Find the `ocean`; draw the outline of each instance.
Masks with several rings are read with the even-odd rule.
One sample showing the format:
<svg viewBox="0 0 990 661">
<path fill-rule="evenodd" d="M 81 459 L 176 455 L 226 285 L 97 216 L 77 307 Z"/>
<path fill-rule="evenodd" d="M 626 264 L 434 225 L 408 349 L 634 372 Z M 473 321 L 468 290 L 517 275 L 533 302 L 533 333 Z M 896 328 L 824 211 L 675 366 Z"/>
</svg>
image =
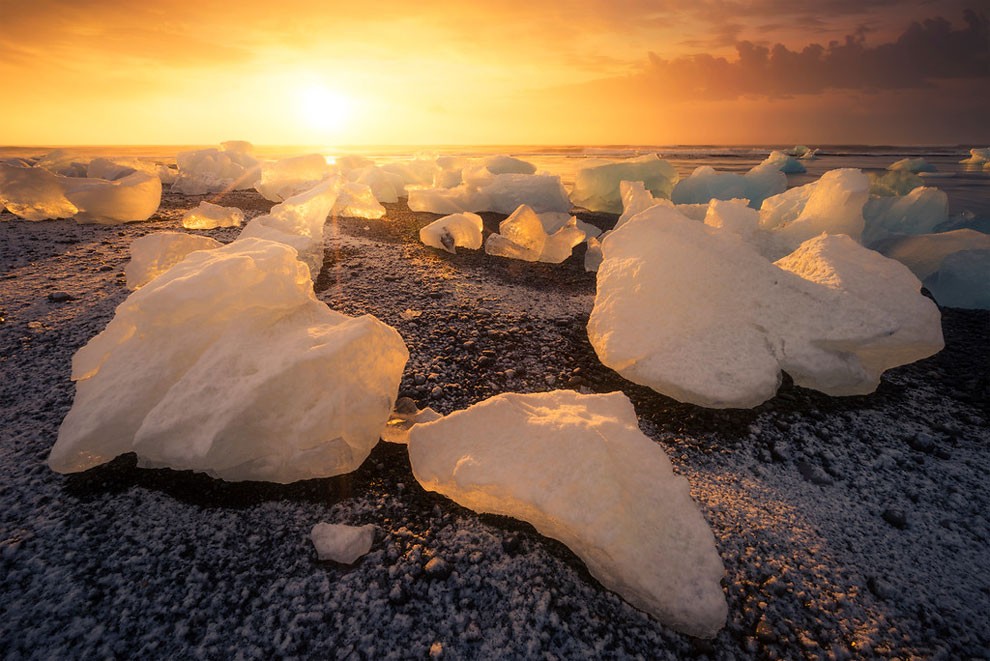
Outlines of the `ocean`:
<svg viewBox="0 0 990 661">
<path fill-rule="evenodd" d="M 745 172 L 763 160 L 773 149 L 788 150 L 794 145 L 746 146 L 693 145 L 541 146 L 501 145 L 489 146 L 256 146 L 255 155 L 266 158 L 277 158 L 316 152 L 330 159 L 349 154 L 364 155 L 379 164 L 424 155 L 450 155 L 472 157 L 508 153 L 534 163 L 538 168 L 561 176 L 564 185 L 570 187 L 579 169 L 598 159 L 615 160 L 656 153 L 674 165 L 682 179 L 699 166 L 709 166 L 721 171 Z M 857 168 L 869 172 L 881 172 L 898 159 L 923 157 L 937 171 L 921 174 L 927 184 L 945 191 L 949 200 L 950 216 L 973 215 L 964 225 L 990 233 L 990 170 L 958 162 L 969 156 L 970 145 L 916 146 L 810 145 L 818 149 L 817 159 L 802 161 L 808 173 L 787 175 L 791 187 L 813 182 L 826 171 L 841 168 Z M 177 152 L 204 146 L 168 146 L 83 146 L 62 148 L 69 154 L 84 162 L 96 157 L 131 157 L 174 165 Z M 52 151 L 54 147 L 0 147 L 0 159 L 36 157 Z"/>
</svg>

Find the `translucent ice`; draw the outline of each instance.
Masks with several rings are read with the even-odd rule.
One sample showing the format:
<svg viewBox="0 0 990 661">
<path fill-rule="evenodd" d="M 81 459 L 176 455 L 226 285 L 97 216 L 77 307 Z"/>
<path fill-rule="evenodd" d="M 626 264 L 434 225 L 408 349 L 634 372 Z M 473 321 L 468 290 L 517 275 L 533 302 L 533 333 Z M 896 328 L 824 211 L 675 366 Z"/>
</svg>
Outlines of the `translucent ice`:
<svg viewBox="0 0 990 661">
<path fill-rule="evenodd" d="M 158 175 L 158 166 L 135 158 L 113 158 L 97 157 L 88 163 L 86 177 L 93 178 L 111 180 L 117 179 L 137 171 L 144 172 L 154 175 Z"/>
<path fill-rule="evenodd" d="M 369 186 L 358 182 L 348 181 L 340 186 L 338 198 L 332 210 L 335 215 L 369 219 L 377 219 L 386 216 L 386 210 L 378 201 Z"/>
<path fill-rule="evenodd" d="M 187 195 L 199 195 L 230 190 L 243 190 L 253 188 L 260 176 L 260 163 L 250 153 L 250 144 L 242 141 L 229 141 L 222 144 L 220 149 L 212 148 L 180 152 L 176 157 L 178 172 L 176 179 L 172 184 L 172 191 Z"/>
<path fill-rule="evenodd" d="M 300 259 L 306 263 L 315 279 L 322 267 L 324 257 L 323 252 L 324 228 L 328 215 L 337 203 L 341 185 L 340 180 L 335 178 L 326 181 L 273 207 L 269 213 L 252 219 L 243 229 L 239 238 L 262 238 L 289 245 L 295 249 Z"/>
<path fill-rule="evenodd" d="M 87 177 L 87 163 L 81 161 L 79 156 L 67 150 L 61 149 L 57 149 L 40 157 L 35 164 L 38 167 L 45 169 L 54 174 L 67 177 Z"/>
<path fill-rule="evenodd" d="M 870 248 L 886 237 L 899 234 L 929 234 L 938 226 L 948 220 L 948 196 L 937 188 L 917 187 L 905 195 L 896 197 L 871 197 L 866 203 L 863 210 L 865 225 L 862 235 L 862 243 Z"/>
<path fill-rule="evenodd" d="M 410 210 L 444 214 L 487 211 L 508 214 L 525 203 L 539 213 L 548 212 L 566 212 L 572 207 L 559 176 L 546 174 L 490 174 L 474 179 L 474 183 L 463 183 L 452 188 L 408 188 Z"/>
<path fill-rule="evenodd" d="M 974 148 L 970 149 L 970 157 L 967 158 L 960 161 L 960 163 L 969 164 L 982 165 L 990 162 L 990 147 L 985 148 Z"/>
<path fill-rule="evenodd" d="M 87 178 L 67 178 L 62 180 L 66 197 L 80 210 L 75 217 L 77 222 L 88 223 L 114 224 L 147 220 L 157 211 L 161 203 L 162 191 L 161 181 L 157 175 L 144 172 L 134 172 L 113 181 Z"/>
<path fill-rule="evenodd" d="M 131 244 L 130 249 L 131 259 L 125 268 L 126 284 L 129 289 L 138 289 L 182 261 L 189 254 L 198 250 L 210 250 L 223 246 L 220 242 L 208 237 L 178 232 L 157 232 L 135 239 Z"/>
<path fill-rule="evenodd" d="M 778 168 L 781 172 L 788 174 L 805 173 L 806 169 L 804 165 L 799 162 L 796 158 L 784 152 L 773 150 L 770 154 L 763 162 L 763 164 L 771 164 Z"/>
<path fill-rule="evenodd" d="M 670 627 L 697 637 L 711 638 L 724 624 L 728 608 L 719 583 L 725 572 L 708 525 L 690 495 L 688 482 L 673 472 L 670 461 L 660 447 L 640 431 L 633 406 L 623 393 L 583 395 L 568 390 L 545 393 L 499 395 L 430 423 L 415 425 L 409 435 L 409 456 L 414 475 L 425 489 L 436 491 L 477 512 L 507 515 L 527 521 L 543 534 L 561 541 L 583 560 L 592 575 L 605 586 Z"/>
<path fill-rule="evenodd" d="M 743 175 L 730 172 L 718 172 L 709 166 L 699 166 L 688 178 L 678 181 L 674 188 L 670 199 L 677 204 L 706 204 L 712 199 L 727 200 L 741 198 L 748 199 L 752 208 L 759 208 L 766 198 L 782 193 L 787 189 L 787 178 L 773 163 L 765 163 L 756 166 Z"/>
<path fill-rule="evenodd" d="M 671 208 L 658 205 L 639 214 L 603 239 L 604 260 L 598 272 L 597 294 L 588 326 L 589 338 L 602 362 L 633 382 L 640 383 L 679 400 L 716 408 L 753 407 L 773 396 L 780 383 L 780 370 L 787 371 L 797 384 L 838 396 L 873 392 L 883 370 L 928 356 L 943 348 L 940 319 L 936 305 L 920 294 L 920 282 L 903 266 L 859 245 L 847 236 L 820 236 L 804 242 L 796 251 L 774 264 L 736 233 L 693 221 Z"/>
<path fill-rule="evenodd" d="M 77 393 L 47 462 L 58 472 L 78 472 L 106 462 L 124 452 L 136 452 L 140 465 L 200 471 L 227 480 L 264 480 L 284 483 L 345 473 L 358 468 L 377 441 L 391 410 L 408 353 L 397 332 L 369 315 L 353 319 L 333 311 L 315 298 L 308 269 L 288 246 L 260 239 L 240 239 L 219 249 L 196 252 L 125 299 L 106 328 L 75 354 L 71 369 Z"/>
<path fill-rule="evenodd" d="M 678 178 L 676 170 L 669 162 L 660 159 L 656 154 L 652 154 L 624 161 L 593 165 L 579 169 L 575 176 L 575 182 L 570 198 L 574 205 L 593 211 L 620 213 L 622 208 L 620 185 L 621 181 L 642 182 L 646 190 L 661 198 L 670 198 L 674 185 Z"/>
<path fill-rule="evenodd" d="M 368 186 L 376 200 L 381 203 L 397 203 L 399 196 L 406 196 L 404 183 L 398 175 L 386 171 L 374 165 L 370 165 L 362 168 L 353 169 L 346 172 L 346 177 L 350 181 Z"/>
<path fill-rule="evenodd" d="M 344 564 L 352 564 L 370 551 L 374 539 L 375 529 L 374 525 L 354 526 L 322 522 L 315 525 L 311 531 L 311 538 L 320 560 L 327 560 Z"/>
<path fill-rule="evenodd" d="M 935 167 L 930 164 L 923 158 L 918 157 L 916 158 L 904 158 L 889 165 L 887 169 L 893 171 L 906 171 L 915 173 L 920 172 L 931 172 L 935 171 Z"/>
<path fill-rule="evenodd" d="M 198 206 L 186 212 L 182 218 L 182 226 L 187 229 L 205 230 L 221 227 L 240 227 L 244 219 L 243 211 L 235 207 L 226 207 L 214 204 L 203 200 Z"/>
<path fill-rule="evenodd" d="M 456 247 L 462 247 L 472 249 L 479 249 L 482 245 L 483 222 L 480 216 L 473 213 L 458 213 L 445 216 L 420 229 L 419 238 L 426 245 L 452 253 L 456 253 Z"/>
<path fill-rule="evenodd" d="M 73 217 L 79 209 L 67 198 L 62 183 L 64 179 L 41 167 L 24 167 L 0 163 L 0 205 L 5 205 L 8 211 L 24 219 L 33 221 Z"/>
<path fill-rule="evenodd" d="M 959 251 L 946 256 L 940 266 L 939 270 L 925 279 L 924 284 L 940 304 L 944 306 L 973 309 L 990 309 L 990 249 L 984 248 Z"/>
<path fill-rule="evenodd" d="M 880 241 L 873 247 L 879 252 L 906 265 L 920 280 L 924 281 L 937 271 L 948 255 L 965 250 L 990 250 L 990 235 L 970 229 L 960 229 L 947 232 L 928 234 L 891 236 Z"/>
<path fill-rule="evenodd" d="M 312 188 L 317 184 L 330 177 L 332 172 L 324 157 L 319 154 L 310 154 L 263 163 L 261 167 L 261 177 L 254 187 L 262 196 L 271 201 L 280 202 Z"/>
<path fill-rule="evenodd" d="M 786 154 L 793 157 L 805 160 L 814 160 L 819 149 L 813 149 L 803 145 L 798 145 L 787 151 Z"/>
<path fill-rule="evenodd" d="M 924 181 L 920 176 L 908 171 L 900 170 L 896 171 L 887 171 L 882 174 L 872 172 L 868 174 L 870 181 L 870 195 L 885 196 L 901 196 L 909 193 L 916 188 L 924 185 Z"/>
<path fill-rule="evenodd" d="M 773 241 L 777 246 L 769 251 L 774 258 L 787 254 L 803 242 L 822 233 L 835 234 L 845 234 L 857 240 L 861 237 L 864 226 L 863 208 L 869 198 L 869 179 L 858 169 L 839 169 L 825 172 L 818 181 L 792 189 L 766 199 L 760 209 L 760 223 L 762 230 L 773 230 Z"/>
<path fill-rule="evenodd" d="M 485 243 L 485 250 L 487 254 L 529 261 L 538 261 L 552 263 L 559 263 L 570 257 L 573 247 L 585 240 L 585 232 L 577 228 L 576 218 L 571 217 L 552 234 L 548 234 L 540 217 L 528 206 L 520 205 L 511 215 L 500 223 L 498 234 L 490 234 Z"/>
</svg>

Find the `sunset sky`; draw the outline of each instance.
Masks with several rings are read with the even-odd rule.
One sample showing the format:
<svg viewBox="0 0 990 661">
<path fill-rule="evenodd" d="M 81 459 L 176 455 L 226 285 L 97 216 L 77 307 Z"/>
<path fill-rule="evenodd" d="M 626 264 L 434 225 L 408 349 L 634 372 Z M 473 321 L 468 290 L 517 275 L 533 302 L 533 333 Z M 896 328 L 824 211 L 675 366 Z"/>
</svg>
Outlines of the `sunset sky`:
<svg viewBox="0 0 990 661">
<path fill-rule="evenodd" d="M 323 0 L 152 2 L 109 0 L 0 0 L 0 79 L 5 83 L 0 143 L 12 145 L 131 144 L 213 144 L 226 139 L 246 139 L 258 144 L 781 144 L 871 143 L 876 144 L 990 143 L 990 48 L 988 42 L 989 2 L 982 0 L 585 0 L 579 2 L 516 0 L 486 2 L 383 0 L 342 3 Z"/>
</svg>

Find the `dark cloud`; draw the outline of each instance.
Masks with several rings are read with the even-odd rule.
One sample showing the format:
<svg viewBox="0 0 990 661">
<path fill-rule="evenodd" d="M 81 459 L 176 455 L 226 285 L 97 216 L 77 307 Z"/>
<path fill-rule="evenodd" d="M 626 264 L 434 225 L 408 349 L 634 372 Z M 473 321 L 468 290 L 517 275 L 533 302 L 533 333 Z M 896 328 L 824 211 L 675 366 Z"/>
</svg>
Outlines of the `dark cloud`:
<svg viewBox="0 0 990 661">
<path fill-rule="evenodd" d="M 827 90 L 890 90 L 928 87 L 938 80 L 970 78 L 990 79 L 990 22 L 985 15 L 968 10 L 963 13 L 964 27 L 956 29 L 945 18 L 937 17 L 914 23 L 894 42 L 873 46 L 867 44 L 868 28 L 863 28 L 843 40 L 830 42 L 827 46 L 812 43 L 798 52 L 780 44 L 769 47 L 743 41 L 736 44 L 738 58 L 732 62 L 725 58 L 700 55 L 666 60 L 650 52 L 646 76 L 652 85 L 660 85 L 681 95 L 698 96 L 709 98 L 732 98 L 745 95 L 778 96 L 821 93 Z"/>
</svg>

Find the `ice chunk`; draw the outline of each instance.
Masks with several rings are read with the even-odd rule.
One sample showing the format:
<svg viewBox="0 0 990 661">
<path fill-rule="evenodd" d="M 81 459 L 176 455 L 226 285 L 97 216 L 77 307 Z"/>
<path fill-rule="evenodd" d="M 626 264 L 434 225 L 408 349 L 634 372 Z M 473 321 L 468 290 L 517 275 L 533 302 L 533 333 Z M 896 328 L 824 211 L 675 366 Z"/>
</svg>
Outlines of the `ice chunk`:
<svg viewBox="0 0 990 661">
<path fill-rule="evenodd" d="M 243 229 L 239 238 L 262 238 L 286 244 L 292 247 L 297 251 L 299 258 L 306 263 L 315 280 L 322 267 L 324 258 L 323 251 L 324 227 L 329 214 L 337 202 L 341 184 L 340 180 L 335 178 L 326 181 L 273 207 L 269 213 L 252 219 Z"/>
<path fill-rule="evenodd" d="M 79 209 L 67 198 L 62 183 L 63 179 L 43 168 L 37 167 L 24 167 L 7 164 L 0 164 L 0 205 L 6 206 L 7 210 L 19 217 L 33 221 L 73 217 Z"/>
<path fill-rule="evenodd" d="M 172 185 L 172 191 L 187 195 L 199 195 L 230 190 L 244 190 L 252 188 L 260 178 L 260 163 L 249 153 L 251 144 L 241 141 L 223 142 L 221 149 L 213 148 L 180 152 L 176 157 L 178 173 Z"/>
<path fill-rule="evenodd" d="M 334 165 L 342 172 L 349 175 L 352 171 L 363 170 L 374 167 L 374 161 L 367 157 L 355 154 L 349 154 L 337 157 L 333 159 Z"/>
<path fill-rule="evenodd" d="M 661 198 L 670 198 L 674 185 L 678 178 L 676 170 L 673 165 L 652 154 L 623 161 L 592 165 L 579 169 L 575 176 L 575 182 L 570 198 L 574 205 L 593 211 L 621 213 L 623 208 L 620 186 L 622 181 L 642 182 L 646 190 Z"/>
<path fill-rule="evenodd" d="M 145 162 L 135 158 L 113 158 L 97 157 L 88 163 L 86 177 L 109 180 L 115 180 L 135 172 L 144 172 L 158 176 L 158 166 L 152 163 Z"/>
<path fill-rule="evenodd" d="M 168 185 L 170 186 L 174 184 L 178 177 L 178 171 L 164 164 L 158 164 L 156 167 L 156 173 L 159 177 L 163 185 Z"/>
<path fill-rule="evenodd" d="M 386 215 L 386 210 L 377 200 L 370 187 L 364 184 L 356 182 L 345 182 L 340 188 L 338 198 L 333 208 L 333 213 L 338 216 L 371 219 L 378 219 Z"/>
<path fill-rule="evenodd" d="M 880 241 L 873 247 L 882 254 L 906 265 L 922 282 L 937 271 L 946 257 L 951 254 L 965 250 L 981 250 L 990 249 L 990 235 L 970 229 L 960 229 L 947 232 L 928 234 L 891 236 Z"/>
<path fill-rule="evenodd" d="M 223 246 L 220 242 L 208 237 L 177 232 L 158 232 L 135 239 L 131 244 L 130 249 L 131 259 L 125 268 L 126 284 L 129 289 L 138 289 L 182 261 L 189 254 L 198 250 L 210 250 Z"/>
<path fill-rule="evenodd" d="M 787 189 L 787 177 L 773 164 L 764 163 L 754 167 L 748 172 L 742 175 L 730 172 L 718 172 L 709 166 L 700 166 L 687 178 L 677 182 L 671 195 L 672 201 L 677 204 L 706 204 L 712 199 L 728 200 L 733 199 L 748 199 L 750 206 L 758 209 L 766 198 L 782 193 Z"/>
<path fill-rule="evenodd" d="M 948 196 L 937 188 L 919 187 L 914 189 L 906 195 L 898 197 L 871 197 L 866 203 L 863 210 L 865 225 L 862 235 L 862 243 L 871 248 L 885 237 L 897 234 L 923 234 L 930 233 L 938 226 L 948 220 Z"/>
<path fill-rule="evenodd" d="M 540 217 L 528 206 L 520 205 L 511 215 L 500 223 L 499 233 L 490 235 L 485 243 L 485 250 L 487 254 L 529 261 L 538 261 L 552 263 L 559 263 L 570 257 L 573 247 L 585 240 L 585 233 L 577 227 L 576 218 L 572 217 L 552 234 L 548 234 Z"/>
<path fill-rule="evenodd" d="M 35 164 L 38 167 L 45 169 L 54 174 L 67 177 L 87 177 L 87 163 L 79 161 L 79 156 L 67 150 L 61 149 L 57 149 L 40 157 Z"/>
<path fill-rule="evenodd" d="M 86 223 L 114 224 L 147 220 L 157 211 L 161 203 L 162 191 L 161 181 L 157 175 L 144 172 L 133 172 L 114 181 L 98 179 L 69 178 L 62 180 L 66 197 L 80 210 L 75 217 L 77 222 Z"/>
<path fill-rule="evenodd" d="M 990 147 L 985 148 L 974 148 L 970 149 L 970 157 L 962 160 L 959 162 L 966 164 L 983 165 L 990 162 Z"/>
<path fill-rule="evenodd" d="M 507 515 L 527 521 L 541 533 L 562 542 L 584 561 L 592 575 L 605 586 L 670 627 L 697 637 L 711 638 L 724 624 L 728 607 L 719 583 L 725 572 L 712 533 L 691 496 L 687 481 L 673 472 L 670 461 L 660 447 L 640 431 L 634 407 L 623 393 L 584 395 L 569 391 L 528 394 L 504 393 L 431 423 L 416 425 L 410 433 L 409 456 L 414 475 L 425 489 L 436 491 L 477 512 Z"/>
<path fill-rule="evenodd" d="M 198 251 L 126 298 L 106 328 L 73 356 L 72 377 L 76 384 L 76 396 L 47 462 L 57 472 L 77 472 L 99 465 L 124 452 L 136 452 L 140 465 L 200 471 L 227 480 L 264 480 L 284 483 L 345 473 L 358 468 L 377 441 L 391 410 L 408 353 L 397 332 L 368 315 L 352 319 L 331 310 L 314 296 L 309 272 L 290 247 L 261 239 L 240 239 L 216 250 Z"/>
<path fill-rule="evenodd" d="M 381 165 L 383 171 L 398 176 L 405 186 L 431 186 L 439 169 L 435 158 L 418 157 L 411 159 L 403 160 Z"/>
<path fill-rule="evenodd" d="M 271 201 L 281 202 L 312 188 L 317 184 L 331 176 L 331 169 L 321 154 L 309 154 L 263 163 L 261 167 L 261 177 L 254 187 L 262 196 Z"/>
<path fill-rule="evenodd" d="M 644 183 L 639 181 L 621 181 L 619 185 L 620 189 L 620 196 L 622 204 L 622 212 L 616 224 L 616 228 L 620 226 L 637 214 L 659 203 L 659 201 L 646 188 Z"/>
<path fill-rule="evenodd" d="M 797 145 L 785 153 L 790 156 L 804 160 L 812 160 L 816 158 L 816 155 L 819 150 L 810 148 L 804 145 Z"/>
<path fill-rule="evenodd" d="M 571 203 L 558 175 L 545 174 L 522 174 L 508 173 L 493 175 L 490 181 L 479 189 L 481 195 L 480 199 L 489 201 L 485 208 L 477 209 L 465 209 L 472 211 L 489 211 L 510 214 L 521 205 L 527 205 L 537 213 L 552 212 L 565 212 L 571 210 Z"/>
<path fill-rule="evenodd" d="M 709 204 L 704 221 L 706 225 L 716 228 L 722 228 L 736 234 L 745 241 L 749 243 L 756 241 L 756 235 L 759 229 L 760 215 L 757 211 L 749 207 L 746 200 L 731 200 L 727 201 L 713 200 Z"/>
<path fill-rule="evenodd" d="M 435 188 L 413 187 L 407 189 L 409 209 L 413 211 L 446 214 L 479 211 L 491 206 L 488 197 L 476 190 L 465 185 L 459 185 L 452 188 Z"/>
<path fill-rule="evenodd" d="M 320 522 L 311 529 L 311 538 L 320 560 L 327 560 L 344 564 L 352 564 L 369 552 L 373 543 L 375 532 L 375 525 L 353 526 Z"/>
<path fill-rule="evenodd" d="M 870 181 L 870 195 L 885 196 L 901 196 L 909 193 L 916 188 L 924 185 L 924 179 L 911 172 L 899 170 L 897 171 L 888 171 L 881 174 L 872 172 L 868 174 Z"/>
<path fill-rule="evenodd" d="M 603 241 L 604 260 L 598 272 L 597 293 L 588 326 L 589 338 L 602 362 L 630 380 L 677 399 L 714 408 L 753 407 L 773 396 L 779 386 L 782 368 L 800 385 L 835 395 L 865 394 L 874 391 L 884 370 L 931 355 L 943 347 L 937 306 L 919 293 L 920 282 L 902 265 L 860 246 L 847 236 L 820 236 L 803 243 L 796 252 L 773 264 L 735 233 L 694 222 L 673 209 L 659 205 L 637 215 Z"/>
<path fill-rule="evenodd" d="M 921 157 L 915 158 L 905 158 L 897 161 L 888 166 L 887 170 L 896 171 L 905 171 L 914 173 L 921 172 L 933 172 L 937 169 Z"/>
<path fill-rule="evenodd" d="M 760 224 L 762 229 L 773 231 L 773 242 L 777 245 L 768 252 L 775 258 L 787 254 L 803 242 L 822 233 L 835 234 L 845 234 L 857 240 L 861 237 L 864 226 L 863 208 L 869 198 L 869 180 L 859 169 L 839 169 L 825 172 L 818 181 L 788 190 L 784 193 L 766 199 L 760 209 Z"/>
<path fill-rule="evenodd" d="M 187 229 L 206 230 L 221 227 L 240 227 L 244 219 L 243 211 L 235 207 L 225 207 L 202 200 L 197 207 L 189 210 L 182 216 L 182 226 Z"/>
<path fill-rule="evenodd" d="M 455 247 L 474 249 L 481 249 L 483 236 L 483 222 L 480 216 L 473 213 L 458 213 L 445 216 L 422 228 L 419 233 L 420 239 L 425 245 L 455 253 Z"/>
<path fill-rule="evenodd" d="M 346 175 L 348 180 L 354 182 L 368 186 L 376 200 L 381 203 L 397 203 L 399 196 L 405 196 L 405 188 L 402 180 L 399 176 L 372 165 L 361 168 L 348 170 Z"/>
<path fill-rule="evenodd" d="M 975 309 L 990 309 L 990 248 L 956 251 L 945 257 L 940 266 L 939 270 L 925 279 L 924 284 L 942 306 Z"/>
<path fill-rule="evenodd" d="M 597 272 L 603 260 L 603 256 L 601 242 L 610 232 L 606 232 L 598 237 L 589 237 L 587 241 L 587 249 L 585 255 L 584 266 L 585 272 Z"/>
<path fill-rule="evenodd" d="M 792 174 L 805 173 L 807 168 L 792 156 L 782 151 L 773 150 L 770 154 L 763 162 L 763 164 L 771 164 L 785 174 Z"/>
</svg>

